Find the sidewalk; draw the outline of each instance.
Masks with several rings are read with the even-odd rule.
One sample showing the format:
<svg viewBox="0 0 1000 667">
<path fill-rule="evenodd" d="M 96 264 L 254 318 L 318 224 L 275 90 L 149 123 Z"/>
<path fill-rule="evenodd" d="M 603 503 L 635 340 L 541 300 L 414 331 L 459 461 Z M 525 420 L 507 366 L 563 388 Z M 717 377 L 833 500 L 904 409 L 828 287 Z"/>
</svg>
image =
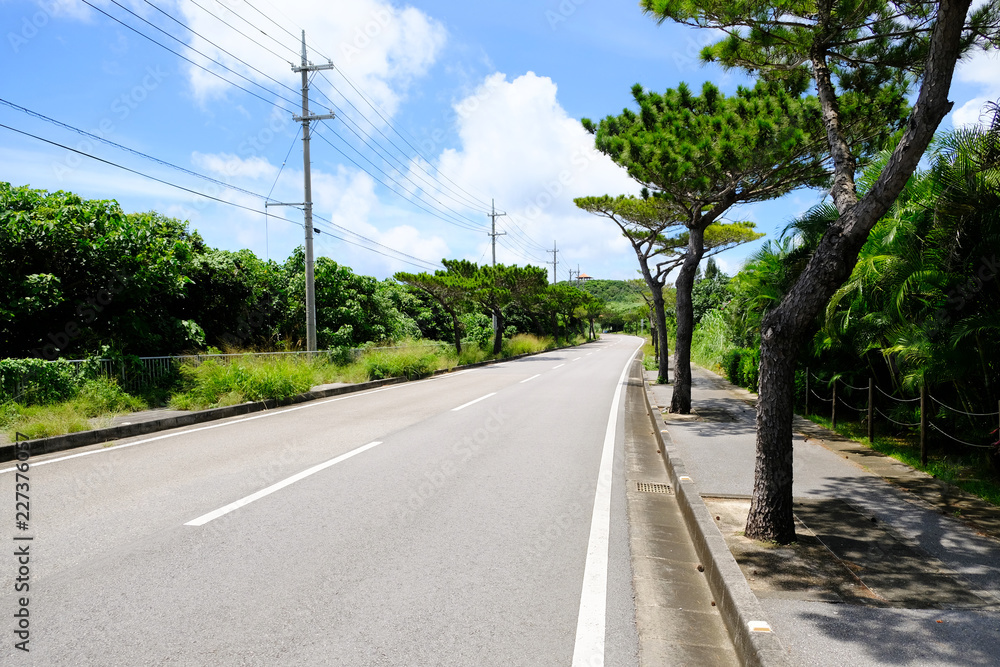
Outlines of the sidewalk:
<svg viewBox="0 0 1000 667">
<path fill-rule="evenodd" d="M 794 442 L 794 496 L 799 542 L 792 547 L 764 547 L 741 536 L 753 484 L 755 449 L 753 395 L 700 368 L 695 368 L 692 398 L 695 416 L 663 415 L 672 458 L 680 459 L 742 568 L 792 665 L 1000 665 L 1000 540 L 945 514 L 955 505 L 932 479 L 919 484 L 921 474 L 867 449 L 845 445 L 842 438 L 797 419 Z M 646 373 L 651 400 L 663 408 L 670 403 L 671 385 L 654 385 L 655 373 Z M 923 492 L 899 488 L 899 479 L 910 480 Z M 897 479 L 896 487 L 871 470 Z M 986 523 L 1000 514 L 981 511 Z M 818 443 L 829 438 L 829 448 Z"/>
</svg>

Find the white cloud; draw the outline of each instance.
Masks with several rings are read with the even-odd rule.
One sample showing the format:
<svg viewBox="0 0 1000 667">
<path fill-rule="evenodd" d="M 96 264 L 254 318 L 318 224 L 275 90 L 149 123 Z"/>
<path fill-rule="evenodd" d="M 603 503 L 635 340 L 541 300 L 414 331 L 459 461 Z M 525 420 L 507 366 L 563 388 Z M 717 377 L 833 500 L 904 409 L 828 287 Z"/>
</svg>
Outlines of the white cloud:
<svg viewBox="0 0 1000 667">
<path fill-rule="evenodd" d="M 300 25 L 306 27 L 309 61 L 320 65 L 327 57 L 362 90 L 389 114 L 393 114 L 414 79 L 423 75 L 435 61 L 446 40 L 446 32 L 441 24 L 413 7 L 400 8 L 379 0 L 358 0 L 338 4 L 335 10 L 321 0 L 307 0 L 283 5 L 281 10 L 269 5 L 265 10 L 280 26 L 268 23 L 260 16 L 247 16 L 246 5 L 234 6 L 235 13 L 217 4 L 206 5 L 213 15 L 190 3 L 180 3 L 178 7 L 186 24 L 206 38 L 190 36 L 191 45 L 246 77 L 295 101 L 299 77 L 289 67 L 301 63 Z M 193 66 L 189 70 L 194 93 L 202 101 L 227 94 L 232 88 L 217 77 Z M 364 104 L 337 73 L 325 74 L 358 105 Z M 344 98 L 330 90 L 320 77 L 314 83 L 342 106 Z M 212 70 L 258 92 L 257 88 L 213 65 Z M 252 37 L 252 41 L 223 24 L 219 18 Z M 261 27 L 255 32 L 240 16 Z M 293 89 L 279 87 L 275 80 Z M 261 29 L 275 39 L 263 36 Z M 283 64 L 275 54 L 287 60 Z"/>
<path fill-rule="evenodd" d="M 977 51 L 969 58 L 959 63 L 956 69 L 955 78 L 958 82 L 964 83 L 979 89 L 974 92 L 976 96 L 954 110 L 952 116 L 953 125 L 957 128 L 966 125 L 973 125 L 983 122 L 982 113 L 985 103 L 1000 100 L 1000 51 L 991 51 Z"/>
<path fill-rule="evenodd" d="M 552 258 L 546 251 L 555 238 L 560 248 L 560 279 L 566 279 L 565 267 L 579 263 L 584 271 L 595 277 L 606 277 L 612 263 L 631 251 L 613 223 L 577 209 L 572 200 L 578 196 L 635 193 L 639 188 L 620 167 L 593 149 L 593 137 L 584 130 L 578 120 L 569 117 L 557 100 L 557 88 L 551 79 L 530 72 L 509 82 L 503 73 L 491 74 L 473 94 L 455 103 L 461 148 L 444 150 L 439 159 L 440 172 L 460 181 L 465 189 L 486 201 L 495 197 L 498 208 L 512 215 L 497 222 L 509 235 L 498 244 L 498 261 L 525 264 L 524 255 L 530 254 L 538 265 Z M 524 235 L 534 240 L 534 246 Z"/>
<path fill-rule="evenodd" d="M 192 155 L 192 163 L 198 169 L 229 178 L 240 178 L 259 179 L 266 176 L 274 177 L 278 170 L 266 160 L 259 157 L 252 157 L 244 159 L 232 154 L 205 154 L 195 151 Z"/>
</svg>

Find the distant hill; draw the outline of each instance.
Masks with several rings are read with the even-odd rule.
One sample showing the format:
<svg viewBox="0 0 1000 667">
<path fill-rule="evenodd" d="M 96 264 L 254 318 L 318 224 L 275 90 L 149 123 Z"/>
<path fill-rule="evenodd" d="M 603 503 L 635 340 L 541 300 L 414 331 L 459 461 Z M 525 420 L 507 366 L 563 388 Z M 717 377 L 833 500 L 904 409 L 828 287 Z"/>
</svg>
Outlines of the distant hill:
<svg viewBox="0 0 1000 667">
<path fill-rule="evenodd" d="M 579 282 L 579 288 L 603 300 L 609 305 L 637 306 L 645 303 L 641 295 L 642 287 L 641 281 L 591 279 Z"/>
</svg>

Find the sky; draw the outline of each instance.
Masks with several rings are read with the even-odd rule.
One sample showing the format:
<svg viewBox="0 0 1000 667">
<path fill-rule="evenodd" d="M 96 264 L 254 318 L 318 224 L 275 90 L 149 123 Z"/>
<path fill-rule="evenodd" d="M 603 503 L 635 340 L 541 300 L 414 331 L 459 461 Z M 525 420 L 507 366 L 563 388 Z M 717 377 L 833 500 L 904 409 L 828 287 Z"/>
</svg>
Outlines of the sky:
<svg viewBox="0 0 1000 667">
<path fill-rule="evenodd" d="M 728 95 L 750 80 L 698 62 L 698 51 L 713 35 L 647 17 L 633 0 L 513 0 L 481 10 L 479 3 L 431 0 L 402 4 L 380 0 L 38 0 L 0 0 L 0 125 L 0 180 L 50 191 L 68 190 L 90 199 L 116 199 L 126 211 L 155 211 L 188 221 L 213 248 L 250 250 L 280 263 L 303 243 L 303 211 L 297 207 L 263 206 L 265 201 L 298 204 L 304 201 L 301 108 L 301 33 L 305 29 L 309 62 L 333 67 L 310 75 L 310 113 L 336 116 L 312 123 L 311 165 L 316 254 L 382 279 L 398 271 L 432 271 L 443 257 L 491 262 L 490 212 L 496 210 L 496 261 L 507 264 L 533 264 L 549 270 L 555 255 L 560 282 L 576 269 L 595 278 L 638 278 L 636 256 L 613 223 L 576 209 L 573 197 L 638 193 L 638 187 L 618 166 L 595 150 L 579 119 L 600 119 L 630 106 L 633 83 L 659 92 L 684 81 L 697 88 L 710 79 Z M 950 94 L 956 106 L 941 128 L 977 122 L 984 102 L 1000 98 L 1000 61 L 994 51 L 960 63 Z M 823 192 L 801 189 L 781 199 L 730 211 L 727 220 L 751 220 L 772 239 L 796 216 L 823 199 Z M 731 275 L 762 241 L 719 255 L 720 267 Z"/>
</svg>

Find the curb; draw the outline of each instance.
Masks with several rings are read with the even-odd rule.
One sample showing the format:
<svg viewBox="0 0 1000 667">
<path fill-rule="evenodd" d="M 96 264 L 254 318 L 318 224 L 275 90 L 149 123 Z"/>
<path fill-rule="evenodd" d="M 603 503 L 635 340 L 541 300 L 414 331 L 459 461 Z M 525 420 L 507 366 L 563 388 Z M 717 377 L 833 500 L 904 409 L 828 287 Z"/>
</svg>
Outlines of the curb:
<svg viewBox="0 0 1000 667">
<path fill-rule="evenodd" d="M 708 582 L 742 665 L 757 667 L 790 667 L 791 663 L 787 653 L 777 636 L 771 631 L 761 604 L 751 589 L 717 526 L 673 446 L 668 433 L 665 438 L 664 422 L 658 419 L 644 379 L 643 386 L 648 415 L 689 532 L 693 539 L 696 551 L 704 566 Z M 753 630 L 762 623 L 767 630 Z"/>
<path fill-rule="evenodd" d="M 358 392 L 409 381 L 407 377 L 395 377 L 309 392 L 283 399 L 270 399 L 193 412 L 184 415 L 36 439 L 31 441 L 31 455 L 47 454 L 121 439 L 233 417 L 339 395 Z M 588 341 L 576 346 L 564 346 L 533 353 L 517 355 L 508 358 L 484 361 L 434 371 L 429 377 L 505 362 L 573 347 L 581 347 L 595 341 Z M 0 446 L 0 463 L 16 460 L 16 443 Z"/>
</svg>

